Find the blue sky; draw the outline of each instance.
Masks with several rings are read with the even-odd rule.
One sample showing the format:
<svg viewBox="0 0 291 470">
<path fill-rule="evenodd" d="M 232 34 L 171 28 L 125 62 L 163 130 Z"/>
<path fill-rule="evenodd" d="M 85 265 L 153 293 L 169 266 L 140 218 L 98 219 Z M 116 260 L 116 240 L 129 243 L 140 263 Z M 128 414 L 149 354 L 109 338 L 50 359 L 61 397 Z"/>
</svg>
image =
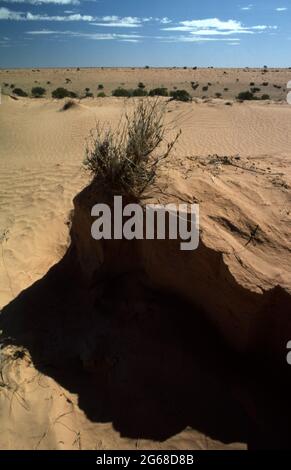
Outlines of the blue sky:
<svg viewBox="0 0 291 470">
<path fill-rule="evenodd" d="M 256 0 L 253 4 L 232 0 L 35 0 L 0 0 L 0 67 L 109 66 L 213 66 L 217 67 L 270 66 L 291 66 L 291 0 L 273 1 Z"/>
</svg>

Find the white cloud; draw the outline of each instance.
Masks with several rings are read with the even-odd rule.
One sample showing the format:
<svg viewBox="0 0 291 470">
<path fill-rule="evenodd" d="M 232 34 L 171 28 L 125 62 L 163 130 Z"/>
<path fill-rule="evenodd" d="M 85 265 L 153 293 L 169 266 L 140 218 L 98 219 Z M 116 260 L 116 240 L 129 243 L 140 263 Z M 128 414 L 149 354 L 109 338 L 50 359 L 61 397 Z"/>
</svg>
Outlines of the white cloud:
<svg viewBox="0 0 291 470">
<path fill-rule="evenodd" d="M 81 1 L 77 0 L 2 0 L 6 3 L 24 3 L 34 5 L 48 4 L 65 5 L 79 5 Z"/>
<path fill-rule="evenodd" d="M 26 34 L 33 35 L 47 35 L 54 34 L 59 33 L 57 32 L 59 31 L 50 30 L 42 29 L 44 30 L 39 30 L 27 31 Z M 62 33 L 62 32 L 58 32 L 60 33 Z"/>
<path fill-rule="evenodd" d="M 36 14 L 29 12 L 15 11 L 2 7 L 0 10 L 0 20 L 31 21 L 58 21 L 62 22 L 77 21 L 86 21 L 92 24 L 100 27 L 115 28 L 140 28 L 145 24 L 152 21 L 159 22 L 164 25 L 171 23 L 171 21 L 168 17 L 160 18 L 146 17 L 142 18 L 129 16 L 125 17 L 120 17 L 115 15 L 99 17 L 98 16 L 86 15 L 75 13 L 71 10 L 66 10 L 64 15 L 58 15 L 50 16 L 47 14 Z M 29 3 L 35 5 L 52 3 L 62 5 L 76 4 L 80 3 L 80 0 L 8 0 L 12 3 Z"/>
<path fill-rule="evenodd" d="M 192 35 L 202 35 L 206 36 L 219 35 L 246 34 L 252 34 L 256 31 L 261 31 L 269 29 L 273 29 L 277 27 L 275 26 L 260 25 L 249 27 L 243 26 L 241 22 L 236 20 L 230 19 L 226 21 L 222 21 L 217 18 L 211 18 L 207 19 L 189 20 L 179 22 L 178 26 L 170 26 L 162 29 L 165 31 L 173 31 L 188 32 Z"/>
<path fill-rule="evenodd" d="M 127 17 L 109 16 L 105 16 L 101 18 L 98 18 L 98 22 L 94 23 L 94 25 L 106 27 L 119 27 L 132 28 L 141 27 L 143 21 L 144 20 L 136 17 Z"/>
<path fill-rule="evenodd" d="M 85 21 L 89 22 L 95 20 L 94 16 L 77 14 L 72 14 L 65 16 L 49 16 L 45 14 L 33 14 L 29 12 L 26 13 L 13 11 L 3 7 L 0 7 L 0 20 L 4 20 L 27 21 Z"/>
<path fill-rule="evenodd" d="M 288 10 L 288 8 L 286 7 L 279 7 L 275 9 L 276 11 L 280 12 Z"/>
<path fill-rule="evenodd" d="M 134 43 L 138 43 L 141 41 L 137 39 L 119 39 L 119 41 L 124 42 Z"/>
<path fill-rule="evenodd" d="M 240 42 L 240 38 L 229 38 L 198 36 L 190 36 L 183 35 L 179 36 L 160 36 L 155 38 L 158 39 L 162 42 L 169 42 L 174 43 L 178 42 L 187 43 L 191 43 L 212 42 L 231 42 L 233 43 Z"/>
<path fill-rule="evenodd" d="M 14 12 L 6 8 L 2 7 L 0 9 L 0 20 L 20 20 L 21 18 L 22 13 L 18 12 Z"/>
<path fill-rule="evenodd" d="M 172 20 L 167 17 L 165 17 L 160 19 L 158 18 L 157 17 L 157 21 L 160 21 L 161 24 L 167 24 L 172 23 Z"/>
<path fill-rule="evenodd" d="M 34 36 L 39 36 L 37 35 L 43 36 L 47 35 L 49 36 L 53 35 L 56 37 L 62 37 L 66 36 L 72 38 L 80 38 L 94 40 L 107 40 L 111 41 L 114 40 L 130 42 L 138 42 L 144 37 L 139 35 L 133 34 L 126 34 L 104 33 L 91 33 L 79 32 L 67 30 L 63 31 L 44 29 L 40 30 L 35 30 L 27 31 L 26 34 Z"/>
<path fill-rule="evenodd" d="M 247 11 L 252 9 L 254 6 L 253 4 L 249 4 L 249 5 L 242 7 L 241 6 L 241 10 Z"/>
<path fill-rule="evenodd" d="M 173 21 L 166 17 L 161 18 L 145 17 L 142 18 L 129 16 L 127 17 L 121 17 L 112 15 L 114 16 L 104 16 L 98 19 L 98 21 L 94 24 L 98 26 L 107 27 L 121 27 L 132 28 L 141 27 L 144 23 L 148 23 L 153 21 L 158 22 L 165 25 L 170 23 Z"/>
</svg>

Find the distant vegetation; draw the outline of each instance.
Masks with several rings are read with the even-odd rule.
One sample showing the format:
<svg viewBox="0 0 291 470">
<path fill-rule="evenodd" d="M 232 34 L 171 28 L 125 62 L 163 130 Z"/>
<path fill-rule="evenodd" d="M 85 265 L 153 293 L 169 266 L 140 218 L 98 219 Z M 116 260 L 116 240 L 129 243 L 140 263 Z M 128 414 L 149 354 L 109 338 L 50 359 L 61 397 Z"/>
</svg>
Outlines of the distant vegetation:
<svg viewBox="0 0 291 470">
<path fill-rule="evenodd" d="M 14 94 L 21 97 L 27 97 L 28 95 L 27 93 L 20 88 L 14 88 L 13 91 Z"/>
<path fill-rule="evenodd" d="M 89 87 L 86 87 L 85 90 L 85 96 L 84 96 L 85 98 L 90 97 L 90 98 L 94 97 L 94 94 L 91 92 Z"/>
<path fill-rule="evenodd" d="M 46 92 L 46 91 L 43 87 L 37 86 L 38 87 L 33 87 L 31 91 L 32 96 L 35 98 L 39 98 L 43 96 Z"/>
<path fill-rule="evenodd" d="M 167 97 L 169 96 L 168 89 L 164 87 L 161 87 L 153 89 L 148 92 L 145 90 L 145 86 L 141 83 L 140 83 L 137 88 L 133 90 L 120 87 L 112 91 L 112 96 L 119 97 L 139 97 L 152 96 L 150 97 L 159 96 Z"/>
<path fill-rule="evenodd" d="M 97 97 L 101 98 L 105 98 L 106 96 L 107 95 L 103 92 L 99 92 L 101 93 L 98 93 Z"/>
<path fill-rule="evenodd" d="M 199 87 L 199 83 L 197 82 L 198 83 L 194 82 L 191 82 L 191 86 L 193 90 L 195 90 Z"/>
<path fill-rule="evenodd" d="M 170 95 L 174 100 L 186 102 L 192 101 L 192 98 L 190 94 L 185 90 L 176 90 L 170 92 Z"/>
<path fill-rule="evenodd" d="M 60 87 L 52 91 L 52 97 L 56 99 L 62 99 L 67 97 L 72 98 L 76 98 L 77 96 L 77 94 L 62 87 Z"/>
<path fill-rule="evenodd" d="M 128 97 L 132 96 L 132 95 L 131 91 L 120 87 L 112 91 L 112 96 L 117 97 Z"/>
<path fill-rule="evenodd" d="M 239 100 L 243 101 L 248 100 L 252 100 L 256 99 L 256 98 L 252 92 L 250 91 L 243 91 L 238 94 L 236 98 Z"/>
<path fill-rule="evenodd" d="M 262 90 L 258 87 L 253 87 L 252 86 L 251 91 L 253 94 L 257 92 L 260 92 Z"/>
<path fill-rule="evenodd" d="M 236 98 L 241 101 L 250 100 L 260 100 L 258 99 L 265 100 L 269 100 L 270 98 L 271 97 L 267 94 L 263 94 L 261 98 L 260 98 L 256 96 L 250 91 L 245 91 L 239 93 Z"/>
<path fill-rule="evenodd" d="M 150 90 L 149 95 L 150 96 L 162 96 L 166 97 L 169 96 L 168 89 L 164 87 L 159 87 L 161 88 L 157 88 Z"/>
<path fill-rule="evenodd" d="M 137 97 L 141 97 L 148 96 L 148 93 L 144 88 L 140 88 L 140 87 L 132 91 L 132 96 Z"/>
</svg>

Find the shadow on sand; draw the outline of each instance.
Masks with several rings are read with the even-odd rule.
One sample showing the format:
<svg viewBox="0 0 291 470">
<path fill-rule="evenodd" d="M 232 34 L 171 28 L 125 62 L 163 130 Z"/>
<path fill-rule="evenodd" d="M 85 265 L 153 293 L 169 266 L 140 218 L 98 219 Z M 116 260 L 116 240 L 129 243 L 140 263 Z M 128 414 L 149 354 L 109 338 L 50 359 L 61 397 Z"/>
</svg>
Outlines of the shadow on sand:
<svg viewBox="0 0 291 470">
<path fill-rule="evenodd" d="M 90 288 L 82 282 L 74 250 L 70 249 L 61 262 L 52 268 L 43 278 L 27 289 L 1 311 L 0 326 L 8 343 L 26 348 L 30 353 L 35 366 L 39 371 L 54 378 L 61 386 L 78 395 L 79 406 L 92 422 L 112 422 L 114 427 L 123 436 L 163 441 L 189 426 L 221 442 L 248 442 L 250 448 L 265 447 L 278 447 L 276 440 L 282 444 L 282 438 L 278 438 L 278 428 L 273 432 L 263 423 L 261 427 L 248 409 L 242 388 L 245 371 L 239 358 L 226 348 L 209 325 L 195 308 L 172 296 L 154 292 L 146 287 L 139 276 L 130 274 L 114 279 L 109 279 Z"/>
</svg>

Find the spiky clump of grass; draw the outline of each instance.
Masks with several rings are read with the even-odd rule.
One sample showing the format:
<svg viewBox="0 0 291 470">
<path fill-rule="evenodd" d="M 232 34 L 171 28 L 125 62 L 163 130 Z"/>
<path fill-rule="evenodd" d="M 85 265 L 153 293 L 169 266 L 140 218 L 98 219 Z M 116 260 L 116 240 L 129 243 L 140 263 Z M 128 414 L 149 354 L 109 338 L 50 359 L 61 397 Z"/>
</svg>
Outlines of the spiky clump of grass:
<svg viewBox="0 0 291 470">
<path fill-rule="evenodd" d="M 118 194 L 128 196 L 138 200 L 147 187 L 154 181 L 159 163 L 169 156 L 180 135 L 180 131 L 165 147 L 161 145 L 165 140 L 165 134 L 166 130 L 164 121 L 165 115 L 165 107 L 157 99 L 153 101 L 140 100 L 135 103 L 133 113 L 125 115 L 121 120 L 117 129 L 106 128 L 98 123 L 87 144 L 84 165 L 92 174 L 99 187 L 103 189 L 109 194 Z"/>
</svg>

